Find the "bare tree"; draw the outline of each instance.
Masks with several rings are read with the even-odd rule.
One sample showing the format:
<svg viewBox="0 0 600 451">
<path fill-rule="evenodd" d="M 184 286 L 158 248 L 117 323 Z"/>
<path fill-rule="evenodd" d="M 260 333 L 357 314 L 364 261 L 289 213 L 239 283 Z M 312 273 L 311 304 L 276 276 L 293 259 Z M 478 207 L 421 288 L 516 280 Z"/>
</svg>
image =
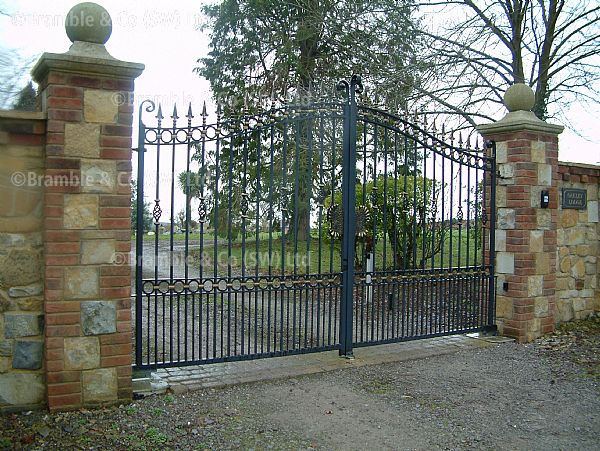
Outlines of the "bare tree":
<svg viewBox="0 0 600 451">
<path fill-rule="evenodd" d="M 10 108 L 19 98 L 20 92 L 29 81 L 27 75 L 32 66 L 35 61 L 35 57 L 26 58 L 21 55 L 17 50 L 0 46 L 0 108 Z M 0 16 L 11 17 L 7 7 L 0 1 Z"/>
<path fill-rule="evenodd" d="M 501 104 L 503 93 L 513 83 L 526 83 L 535 90 L 535 114 L 542 119 L 561 114 L 573 101 L 596 102 L 600 100 L 598 85 L 600 78 L 600 5 L 597 0 L 423 0 L 420 5 L 425 15 L 429 12 L 443 15 L 444 23 L 440 29 L 423 29 L 422 34 L 429 42 L 425 56 L 429 62 L 429 76 L 421 78 L 426 81 L 415 89 L 432 101 L 434 112 L 458 115 L 472 126 L 483 120 L 490 120 Z"/>
</svg>

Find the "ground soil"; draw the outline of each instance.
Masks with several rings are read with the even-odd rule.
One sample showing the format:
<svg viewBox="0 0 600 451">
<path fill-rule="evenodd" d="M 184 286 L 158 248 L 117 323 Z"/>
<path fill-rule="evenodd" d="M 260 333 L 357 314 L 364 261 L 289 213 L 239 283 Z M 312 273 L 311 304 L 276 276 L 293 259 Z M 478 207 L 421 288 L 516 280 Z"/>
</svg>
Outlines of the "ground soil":
<svg viewBox="0 0 600 451">
<path fill-rule="evenodd" d="M 459 450 L 483 449 L 530 450 L 600 450 L 600 319 L 595 319 L 563 326 L 557 333 L 527 345 L 508 343 L 420 360 L 347 369 L 284 380 L 239 385 L 222 389 L 207 389 L 181 395 L 152 396 L 129 404 L 100 410 L 52 414 L 43 411 L 0 415 L 0 449 L 220 449 Z"/>
</svg>

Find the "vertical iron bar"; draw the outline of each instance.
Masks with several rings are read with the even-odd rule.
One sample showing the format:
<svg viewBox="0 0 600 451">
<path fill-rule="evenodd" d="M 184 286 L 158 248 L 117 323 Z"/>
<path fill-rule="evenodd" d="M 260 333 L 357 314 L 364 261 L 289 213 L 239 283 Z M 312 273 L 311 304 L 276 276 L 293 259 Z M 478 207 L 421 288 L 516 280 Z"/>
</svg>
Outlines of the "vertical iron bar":
<svg viewBox="0 0 600 451">
<path fill-rule="evenodd" d="M 135 331 L 135 360 L 136 366 L 142 365 L 142 356 L 143 330 L 142 326 L 143 316 L 142 293 L 143 279 L 143 268 L 142 264 L 143 258 L 143 249 L 144 227 L 143 221 L 144 203 L 143 191 L 144 180 L 145 126 L 142 120 L 142 114 L 143 102 L 139 109 L 137 160 L 138 167 L 136 197 L 136 259 L 135 264 L 136 270 L 135 297 Z M 148 308 L 148 316 L 150 313 Z"/>
<path fill-rule="evenodd" d="M 496 216 L 496 143 L 492 140 L 490 143 L 490 170 L 491 174 L 490 199 L 490 211 L 489 226 L 490 234 L 489 271 L 490 275 L 488 285 L 489 290 L 487 326 L 490 328 L 494 328 L 495 308 L 495 294 L 496 290 L 495 275 L 495 238 Z"/>
<path fill-rule="evenodd" d="M 355 200 L 356 166 L 357 113 L 357 108 L 355 96 L 357 90 L 361 85 L 360 77 L 353 75 L 349 87 L 348 103 L 344 104 L 345 128 L 343 163 L 342 195 L 343 213 L 344 218 L 343 225 L 342 266 L 342 306 L 340 314 L 340 355 L 351 357 L 352 353 L 353 337 L 352 339 L 353 311 L 354 263 L 355 221 Z"/>
</svg>

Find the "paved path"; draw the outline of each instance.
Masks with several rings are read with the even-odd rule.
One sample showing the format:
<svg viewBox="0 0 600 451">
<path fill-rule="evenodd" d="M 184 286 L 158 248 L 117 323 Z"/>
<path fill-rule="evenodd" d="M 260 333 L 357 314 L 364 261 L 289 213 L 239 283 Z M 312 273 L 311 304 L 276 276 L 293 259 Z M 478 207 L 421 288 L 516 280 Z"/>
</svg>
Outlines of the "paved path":
<svg viewBox="0 0 600 451">
<path fill-rule="evenodd" d="M 458 335 L 359 348 L 354 348 L 354 359 L 341 358 L 337 351 L 333 351 L 245 361 L 231 362 L 176 368 L 161 369 L 151 375 L 152 389 L 148 380 L 141 380 L 134 383 L 134 391 L 139 394 L 158 393 L 170 390 L 176 394 L 203 388 L 223 387 L 237 384 L 293 377 L 330 371 L 338 369 L 412 360 L 453 353 L 465 349 L 476 349 L 490 346 L 495 343 L 513 341 L 503 337 L 479 337 L 476 333 L 468 335 Z"/>
</svg>

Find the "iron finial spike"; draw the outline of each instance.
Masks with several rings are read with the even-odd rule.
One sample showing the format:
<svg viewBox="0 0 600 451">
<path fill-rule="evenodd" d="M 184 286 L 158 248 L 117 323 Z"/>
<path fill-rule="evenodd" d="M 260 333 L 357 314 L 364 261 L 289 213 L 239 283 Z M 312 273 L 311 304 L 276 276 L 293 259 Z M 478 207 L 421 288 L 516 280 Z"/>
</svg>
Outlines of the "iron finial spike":
<svg viewBox="0 0 600 451">
<path fill-rule="evenodd" d="M 171 117 L 173 120 L 177 120 L 179 118 L 177 114 L 177 108 L 176 104 L 174 104 L 173 109 L 173 113 Z"/>
<path fill-rule="evenodd" d="M 162 120 L 164 117 L 162 113 L 162 108 L 161 104 L 159 104 L 156 117 L 158 120 Z"/>
<path fill-rule="evenodd" d="M 206 101 L 203 101 L 202 113 L 201 113 L 204 118 L 208 117 L 207 116 L 207 114 Z"/>
<path fill-rule="evenodd" d="M 458 146 L 462 148 L 463 146 L 462 131 L 459 131 L 459 135 Z"/>
<path fill-rule="evenodd" d="M 192 111 L 192 107 L 191 102 L 189 102 L 187 116 L 188 119 L 192 119 L 194 117 Z"/>
</svg>

